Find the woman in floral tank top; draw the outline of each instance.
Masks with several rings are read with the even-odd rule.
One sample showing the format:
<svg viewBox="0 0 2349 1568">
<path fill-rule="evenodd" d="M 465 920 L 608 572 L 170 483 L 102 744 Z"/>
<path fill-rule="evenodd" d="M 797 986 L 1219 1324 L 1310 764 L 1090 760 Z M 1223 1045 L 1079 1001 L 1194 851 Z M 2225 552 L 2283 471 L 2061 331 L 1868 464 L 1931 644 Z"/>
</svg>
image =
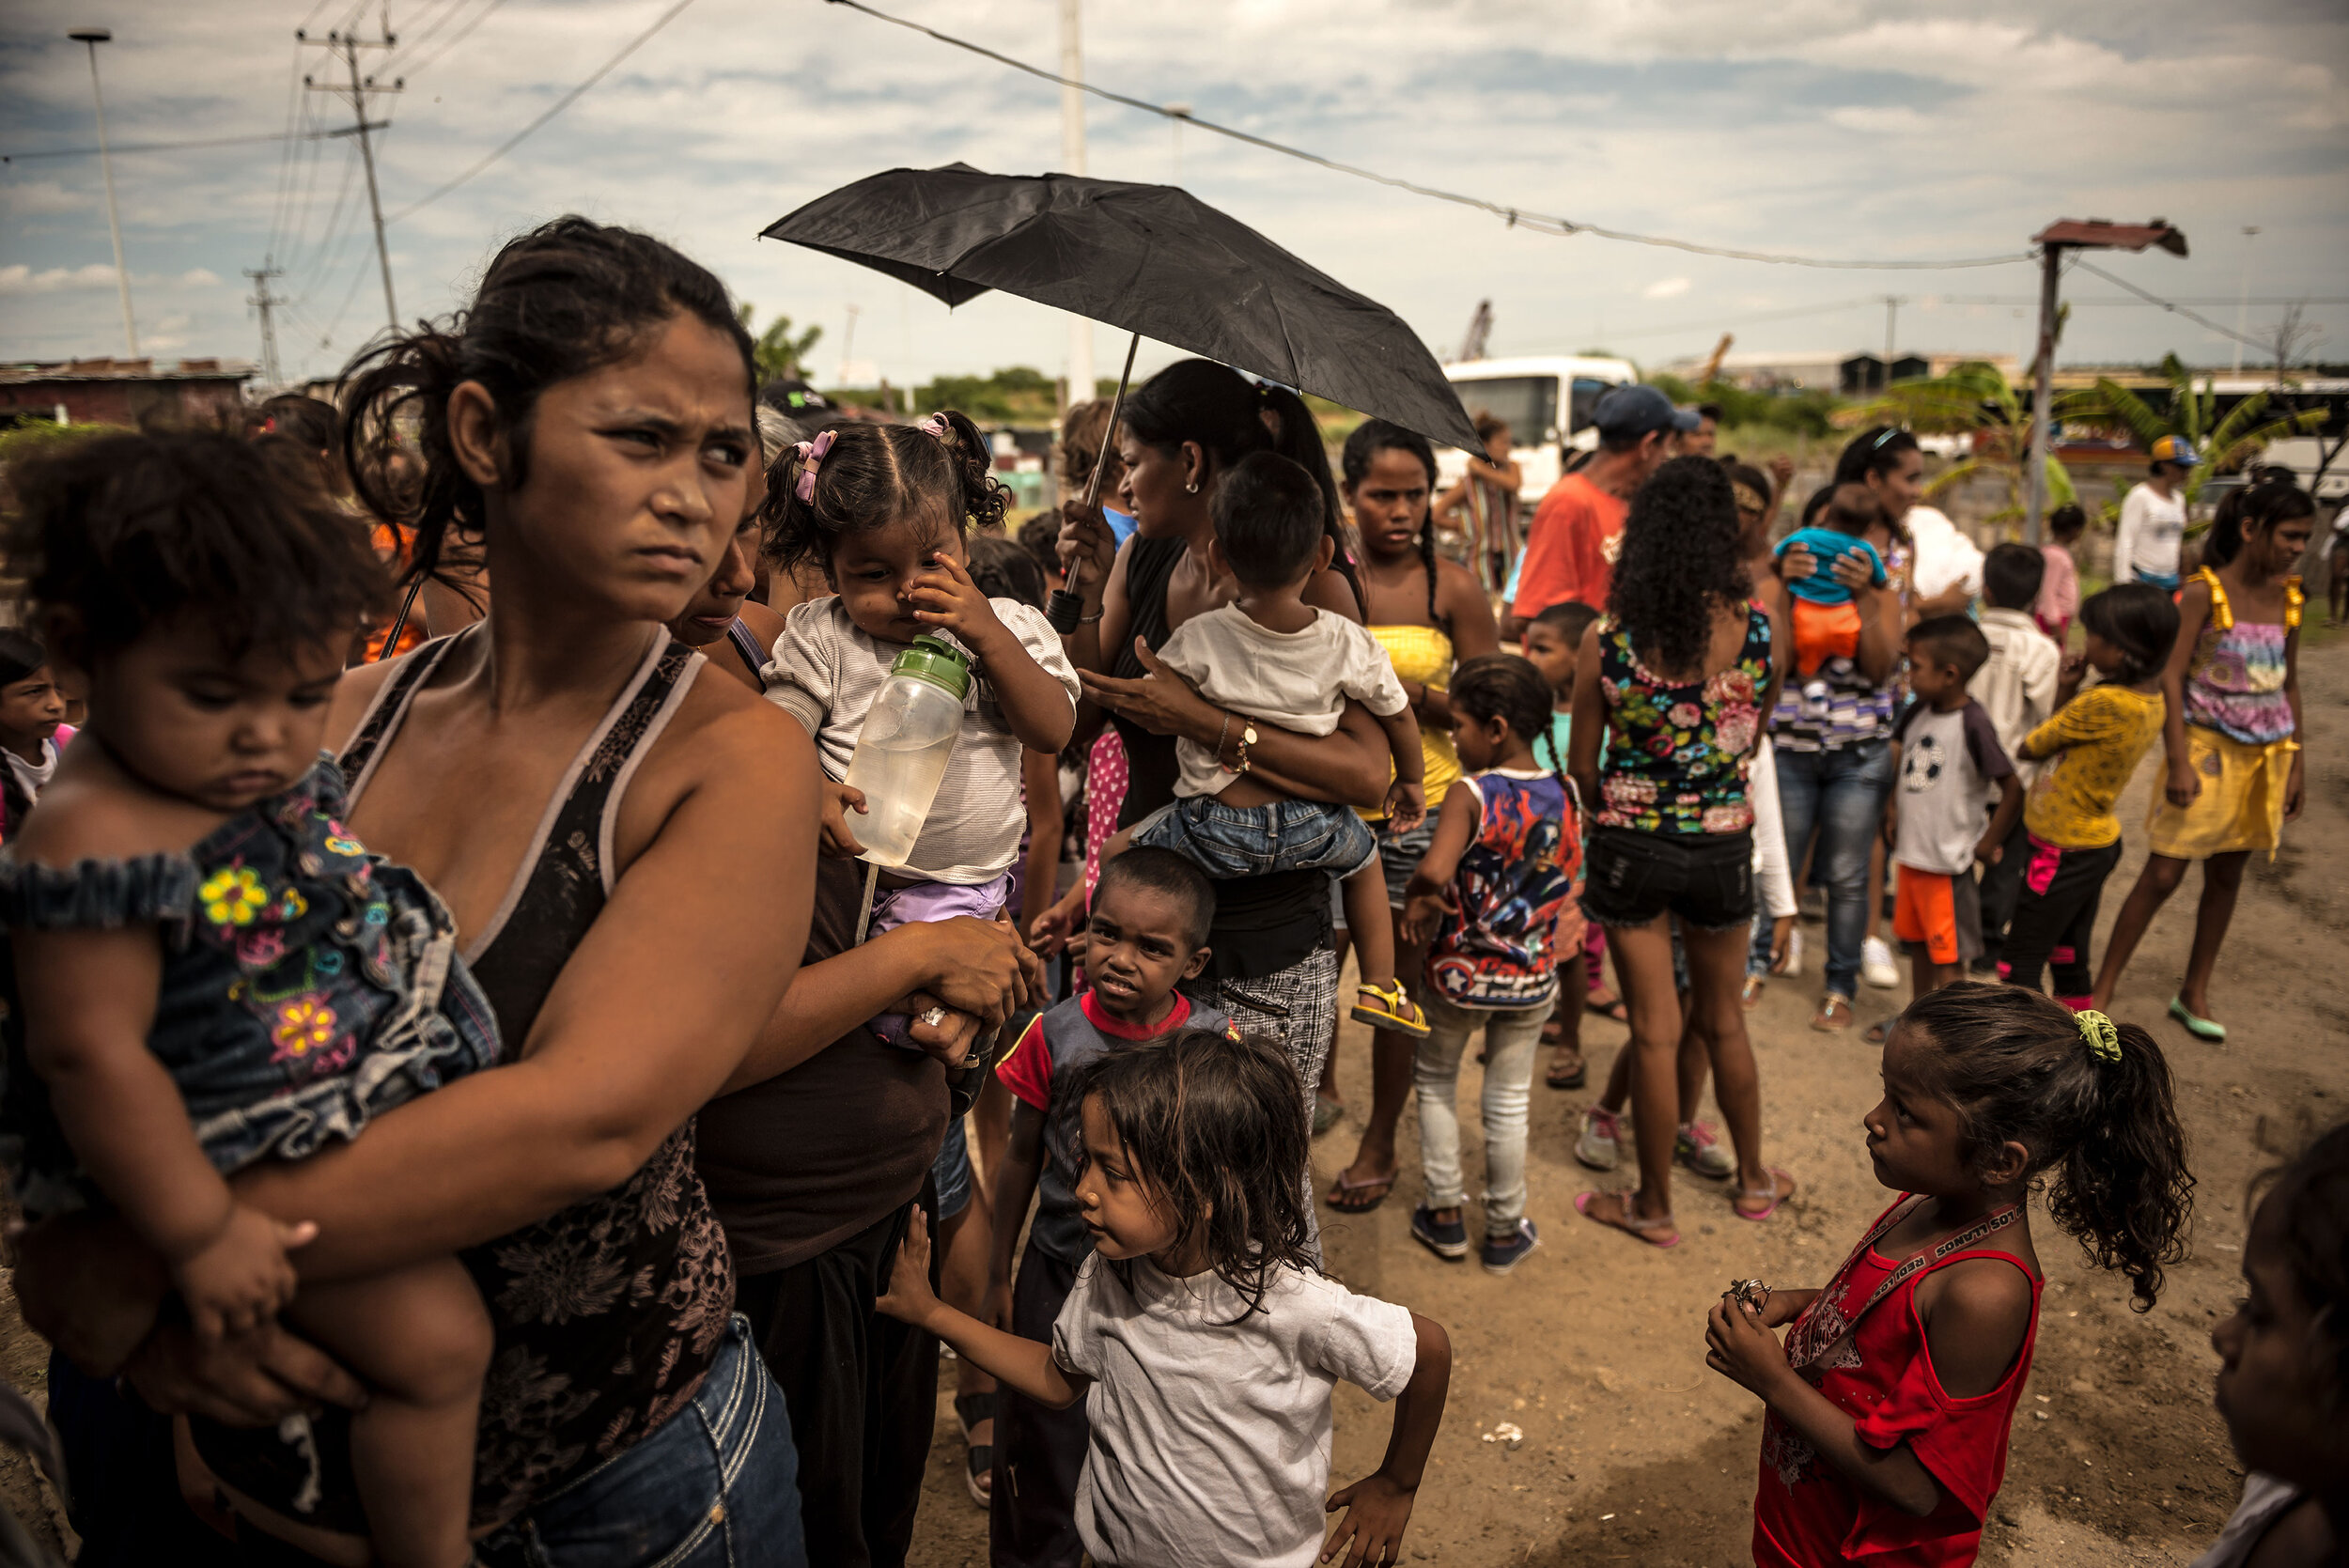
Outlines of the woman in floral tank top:
<svg viewBox="0 0 2349 1568">
<path fill-rule="evenodd" d="M 1629 1193 L 1583 1193 L 1576 1206 L 1588 1217 L 1661 1247 L 1677 1244 L 1669 1197 L 1678 1106 L 1674 1064 L 1684 1023 L 1673 978 L 1672 923 L 1679 926 L 1723 1114 L 1738 1157 L 1735 1212 L 1750 1220 L 1767 1219 L 1793 1189 L 1792 1179 L 1761 1164 L 1758 1084 L 1739 999 L 1753 893 L 1748 771 L 1783 668 L 1766 611 L 1752 600 L 1735 500 L 1725 474 L 1707 458 L 1669 461 L 1632 498 L 1606 616 L 1585 633 L 1579 665 L 1598 678 L 1578 682 L 1569 767 L 1586 799 L 1597 803 L 1585 860 L 1584 912 L 1605 925 L 1631 1015 L 1632 1097 L 1641 1184 Z"/>
</svg>

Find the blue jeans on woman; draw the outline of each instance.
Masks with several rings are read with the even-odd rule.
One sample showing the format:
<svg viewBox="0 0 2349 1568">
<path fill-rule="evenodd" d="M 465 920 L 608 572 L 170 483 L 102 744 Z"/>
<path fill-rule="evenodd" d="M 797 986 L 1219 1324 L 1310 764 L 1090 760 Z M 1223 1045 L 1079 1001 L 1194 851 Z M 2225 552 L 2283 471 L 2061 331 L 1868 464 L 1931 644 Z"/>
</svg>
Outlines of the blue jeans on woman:
<svg viewBox="0 0 2349 1568">
<path fill-rule="evenodd" d="M 1867 924 L 1869 862 L 1893 780 L 1890 742 L 1879 738 L 1813 753 L 1772 747 L 1790 864 L 1799 873 L 1804 849 L 1815 827 L 1819 840 L 1811 865 L 1811 880 L 1827 891 L 1826 989 L 1850 1000 L 1856 992 Z"/>
</svg>

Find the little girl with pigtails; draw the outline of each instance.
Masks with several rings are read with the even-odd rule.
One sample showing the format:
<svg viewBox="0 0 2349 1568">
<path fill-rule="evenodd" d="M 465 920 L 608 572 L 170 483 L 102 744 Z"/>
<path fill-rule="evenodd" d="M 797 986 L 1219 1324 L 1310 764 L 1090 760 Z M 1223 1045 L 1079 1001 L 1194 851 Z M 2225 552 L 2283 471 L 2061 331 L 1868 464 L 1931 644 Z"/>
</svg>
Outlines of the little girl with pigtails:
<svg viewBox="0 0 2349 1568">
<path fill-rule="evenodd" d="M 1752 1552 L 1760 1568 L 1806 1568 L 1844 1561 L 1957 1568 L 1975 1560 L 1983 1520 L 2003 1477 L 2011 1424 L 2030 1372 L 2044 1279 L 2031 1236 L 2029 1198 L 2044 1177 L 2046 1212 L 2099 1268 L 2125 1274 L 2139 1311 L 2150 1310 L 2163 1284 L 2163 1266 L 2182 1257 L 2192 1190 L 2167 1061 L 2147 1032 L 2021 987 L 1961 983 L 1918 999 L 1894 1023 L 1882 1056 L 1883 1099 L 1862 1121 L 1876 1179 L 1899 1194 L 1823 1289 L 1773 1290 L 1758 1280 L 1736 1281 L 1708 1315 L 1707 1363 L 1766 1404 Z"/>
<path fill-rule="evenodd" d="M 951 759 L 906 864 L 880 872 L 869 926 L 874 935 L 906 924 L 1003 914 L 1026 818 L 1020 788 L 1022 748 L 1056 754 L 1072 734 L 1080 686 L 1058 638 L 1040 611 L 1011 598 L 990 598 L 973 583 L 966 537 L 971 528 L 1001 522 L 1007 492 L 993 479 L 988 440 L 966 416 L 945 410 L 915 425 L 836 424 L 819 431 L 771 470 L 765 511 L 771 552 L 785 571 L 813 561 L 836 593 L 792 608 L 764 674 L 768 697 L 798 718 L 815 740 L 824 772 L 823 852 L 839 858 L 863 855 L 850 815 L 869 810 L 863 795 L 844 782 L 868 711 L 896 660 L 918 637 L 939 638 L 968 657 L 974 675 Z M 904 1019 L 886 1016 L 873 1024 L 883 1039 L 905 1045 Z"/>
</svg>

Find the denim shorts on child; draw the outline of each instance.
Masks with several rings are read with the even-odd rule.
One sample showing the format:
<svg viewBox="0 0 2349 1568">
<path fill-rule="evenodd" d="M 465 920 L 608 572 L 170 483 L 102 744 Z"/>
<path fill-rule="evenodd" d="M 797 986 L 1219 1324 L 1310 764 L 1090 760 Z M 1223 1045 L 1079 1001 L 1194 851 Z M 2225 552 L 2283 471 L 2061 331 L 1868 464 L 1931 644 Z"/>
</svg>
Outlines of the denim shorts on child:
<svg viewBox="0 0 2349 1568">
<path fill-rule="evenodd" d="M 1592 829 L 1585 856 L 1582 909 L 1593 919 L 1608 926 L 1641 926 L 1667 910 L 1691 928 L 1709 932 L 1742 927 L 1750 921 L 1755 903 L 1750 830 L 1732 833 L 1668 834 L 1602 826 Z"/>
<path fill-rule="evenodd" d="M 1233 879 L 1286 871 L 1320 871 L 1343 877 L 1363 868 L 1377 851 L 1371 828 L 1348 807 L 1291 799 L 1253 807 L 1231 807 L 1205 796 L 1181 799 L 1143 818 L 1133 830 L 1131 844 L 1174 850 L 1198 864 L 1214 879 Z"/>
</svg>

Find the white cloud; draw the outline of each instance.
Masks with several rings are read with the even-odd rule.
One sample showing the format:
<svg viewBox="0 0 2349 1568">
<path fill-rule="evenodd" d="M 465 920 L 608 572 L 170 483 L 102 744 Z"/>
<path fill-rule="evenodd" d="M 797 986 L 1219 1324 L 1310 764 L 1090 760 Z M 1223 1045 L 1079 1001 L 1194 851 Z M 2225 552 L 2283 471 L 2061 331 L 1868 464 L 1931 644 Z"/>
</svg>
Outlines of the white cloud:
<svg viewBox="0 0 2349 1568">
<path fill-rule="evenodd" d="M 111 265 L 92 263 L 75 269 L 53 268 L 37 272 L 26 265 L 17 264 L 0 267 L 0 295 L 23 295 L 86 289 L 112 289 L 116 283 L 116 272 Z"/>
<path fill-rule="evenodd" d="M 1645 286 L 1641 291 L 1642 297 L 1649 300 L 1666 300 L 1675 298 L 1687 293 L 1691 286 L 1691 280 L 1684 275 L 1657 280 Z"/>
</svg>

